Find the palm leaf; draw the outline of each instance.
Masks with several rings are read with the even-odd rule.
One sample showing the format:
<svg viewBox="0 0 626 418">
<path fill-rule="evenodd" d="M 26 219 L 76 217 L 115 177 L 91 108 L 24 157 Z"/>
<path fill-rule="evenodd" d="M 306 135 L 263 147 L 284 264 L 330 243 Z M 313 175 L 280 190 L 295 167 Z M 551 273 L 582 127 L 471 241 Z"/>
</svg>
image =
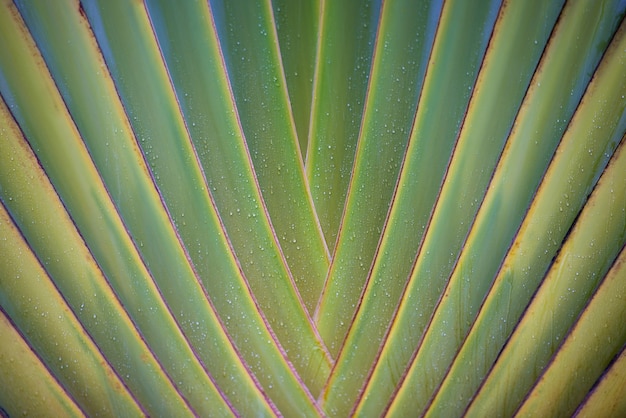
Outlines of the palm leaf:
<svg viewBox="0 0 626 418">
<path fill-rule="evenodd" d="M 626 30 L 624 1 L 419 1 L 183 1 L 64 0 L 56 2 L 0 1 L 0 408 L 1 415 L 210 416 L 513 416 L 617 416 L 625 414 L 626 274 L 624 264 L 626 237 Z"/>
</svg>

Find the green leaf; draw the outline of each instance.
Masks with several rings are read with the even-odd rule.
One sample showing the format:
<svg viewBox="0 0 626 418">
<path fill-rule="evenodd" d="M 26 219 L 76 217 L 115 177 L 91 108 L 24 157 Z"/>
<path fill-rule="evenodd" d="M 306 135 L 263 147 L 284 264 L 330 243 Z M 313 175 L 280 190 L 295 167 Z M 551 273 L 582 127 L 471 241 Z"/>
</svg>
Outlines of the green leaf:
<svg viewBox="0 0 626 418">
<path fill-rule="evenodd" d="M 334 250 L 351 174 L 365 100 L 381 1 L 330 1 L 323 3 L 316 62 L 314 86 L 314 100 L 312 104 L 306 163 L 307 178 L 318 216 L 330 251 Z"/>
<path fill-rule="evenodd" d="M 471 405 L 468 414 L 481 415 L 493 411 L 513 412 L 531 387 L 561 343 L 585 306 L 626 242 L 626 220 L 621 209 L 626 203 L 625 189 L 617 190 L 614 185 L 626 182 L 626 159 L 623 142 L 582 212 L 555 260 L 512 335 L 511 335 Z M 618 331 L 615 336 L 619 349 L 623 331 Z M 616 51 L 624 51 L 622 41 Z M 503 396 L 492 396 L 498 392 Z M 625 60 L 616 58 L 617 62 Z M 577 384 L 585 383 L 577 380 Z"/>
<path fill-rule="evenodd" d="M 626 251 L 622 249 L 621 254 L 584 310 L 559 351 L 532 390 L 518 412 L 519 416 L 573 414 L 577 406 L 626 341 L 626 334 L 623 325 L 626 320 L 626 304 L 623 299 L 626 294 L 626 270 L 624 266 Z"/>
<path fill-rule="evenodd" d="M 308 144 L 309 123 L 313 94 L 313 85 L 318 37 L 321 4 L 321 0 L 277 0 L 272 2 L 274 24 L 276 28 L 287 87 L 289 92 L 289 97 L 301 153 L 305 160 Z"/>
<path fill-rule="evenodd" d="M 511 171 L 497 170 L 491 182 L 491 189 L 486 196 L 466 243 L 468 251 L 460 256 L 441 299 L 420 343 L 419 351 L 412 361 L 407 378 L 391 408 L 405 409 L 426 406 L 443 377 L 447 366 L 453 359 L 476 316 L 490 284 L 489 278 L 493 278 L 492 269 L 498 259 L 496 243 L 505 248 L 504 228 L 497 232 L 490 229 L 492 224 L 501 215 L 513 228 L 520 222 L 511 217 L 521 214 L 528 202 L 506 197 L 510 188 L 514 186 L 518 198 L 524 197 L 524 190 L 532 197 L 533 190 L 532 175 L 524 176 L 523 181 L 515 182 L 516 162 L 505 165 Z M 571 3 L 572 9 L 565 9 L 547 47 L 553 60 L 541 62 L 527 98 L 534 104 L 524 103 L 518 116 L 518 125 L 514 127 L 501 163 L 514 156 L 526 167 L 534 167 L 533 173 L 543 173 L 540 158 L 552 152 L 542 148 L 558 142 L 562 125 L 551 121 L 569 121 L 569 114 L 581 95 L 572 93 L 565 104 L 547 109 L 547 102 L 554 102 L 553 96 L 568 97 L 563 93 L 577 90 L 588 82 L 587 68 L 595 66 L 600 56 L 598 44 L 603 45 L 612 34 L 612 26 L 604 25 L 606 32 L 590 30 L 588 48 L 598 53 L 567 51 L 562 45 L 571 43 L 573 37 L 580 36 L 582 20 L 590 20 L 589 11 L 580 4 L 575 9 Z M 598 134 L 589 126 L 584 130 L 586 142 L 578 138 L 576 156 L 591 157 L 580 162 L 589 170 L 578 175 L 577 165 L 569 165 L 560 176 L 548 171 L 543 179 L 550 180 L 554 175 L 560 191 L 566 189 L 575 201 L 584 201 L 591 186 L 606 162 L 605 153 L 612 153 L 623 129 L 619 119 L 621 112 L 618 107 L 612 112 L 607 108 L 590 109 L 584 105 L 592 101 L 601 106 L 607 99 L 614 103 L 621 93 L 613 88 L 611 96 L 597 97 L 608 91 L 600 88 L 601 92 L 586 95 L 579 109 L 585 115 L 607 112 L 606 117 L 601 123 L 605 130 Z M 533 116 L 532 123 L 524 124 L 527 109 L 540 109 L 545 106 L 541 119 Z M 550 223 L 546 223 L 541 230 L 553 233 L 551 238 L 560 242 L 563 237 L 556 231 L 550 231 Z M 552 167 L 572 161 L 556 157 Z M 602 77 L 605 87 L 616 80 L 612 77 Z M 579 183 L 575 186 L 566 180 L 578 176 Z M 476 261 L 484 258 L 489 253 L 493 263 Z M 610 7 L 606 7 L 605 18 L 612 15 Z M 560 194 L 554 189 L 549 198 L 553 199 Z M 563 75 L 565 64 L 569 70 L 568 77 Z M 423 277 L 421 271 L 416 271 L 414 277 Z M 469 281 L 470 276 L 486 279 Z M 450 216 L 440 224 L 449 225 Z M 581 133 L 578 126 L 571 126 L 577 133 Z M 491 328 L 498 317 L 491 317 Z M 531 279 L 525 279 L 525 286 L 529 287 Z M 537 223 L 542 220 L 537 216 L 532 219 Z M 437 274 L 438 270 L 431 264 L 431 269 Z M 615 75 L 624 70 L 615 68 Z M 526 271 L 530 260 L 525 259 Z M 547 83 L 551 88 L 540 88 Z M 420 375 L 412 370 L 423 370 Z M 611 67 L 615 61 L 605 63 Z M 431 225 L 431 231 L 435 232 L 435 225 Z M 601 14 L 596 20 L 603 21 Z M 550 247 L 544 244 L 543 251 Z M 596 29 L 592 24 L 586 27 Z M 442 237 L 437 242 L 445 242 Z M 566 222 L 566 216 L 560 216 Z M 399 316 L 400 321 L 406 320 Z"/>
<path fill-rule="evenodd" d="M 190 134 L 219 213 L 249 286 L 266 318 L 295 368 L 314 394 L 318 392 L 330 369 L 330 361 L 301 301 L 278 242 L 277 236 L 268 218 L 234 106 L 234 100 L 228 87 L 226 70 L 221 60 L 212 60 L 210 55 L 200 55 L 200 51 L 211 50 L 214 57 L 221 57 L 213 26 L 204 25 L 205 19 L 211 21 L 210 11 L 206 6 L 187 3 L 183 6 L 166 3 L 148 7 L 159 42 L 164 54 Z M 197 32 L 180 32 L 175 29 L 184 23 L 198 28 Z"/>
<path fill-rule="evenodd" d="M 0 415 L 109 416 L 527 416 L 620 416 L 625 414 L 624 247 L 626 240 L 626 95 L 625 0 L 385 1 L 254 0 L 248 1 L 0 0 L 0 357 Z"/>
<path fill-rule="evenodd" d="M 621 352 L 613 364 L 608 369 L 597 384 L 588 395 L 583 403 L 576 412 L 578 416 L 582 417 L 619 416 L 626 412 L 626 398 L 624 397 L 626 385 L 626 351 L 623 347 Z"/>
<path fill-rule="evenodd" d="M 86 8 L 87 14 L 103 17 L 98 32 L 102 33 L 101 42 L 107 42 L 112 48 L 105 58 L 115 63 L 116 71 L 125 75 L 118 87 L 123 101 L 130 114 L 133 127 L 140 139 L 140 145 L 149 159 L 152 172 L 182 241 L 186 244 L 187 253 L 200 280 L 240 353 L 252 367 L 265 391 L 274 399 L 277 405 L 302 410 L 302 403 L 312 405 L 311 397 L 304 391 L 276 343 L 267 341 L 276 339 L 266 329 L 265 319 L 261 317 L 245 278 L 237 262 L 211 195 L 208 190 L 203 170 L 196 155 L 165 68 L 160 60 L 160 52 L 151 31 L 145 8 L 133 9 L 125 2 L 106 2 L 98 9 Z M 132 32 L 116 30 L 114 25 L 125 19 L 124 28 L 145 28 L 144 36 L 133 36 Z M 181 184 L 191 185 L 195 193 L 189 193 Z M 142 65 L 137 64 L 136 56 L 143 56 Z M 192 324 L 200 322 L 201 318 L 194 320 L 188 319 Z M 154 74 L 154 78 L 148 78 L 145 74 Z"/>
<path fill-rule="evenodd" d="M 85 244 L 54 190 L 15 123 L 2 102 L 0 120 L 6 129 L 0 135 L 3 152 L 0 157 L 0 175 L 5 178 L 11 177 L 13 181 L 0 187 L 0 197 L 13 218 L 13 222 L 38 258 L 53 284 L 60 292 L 98 347 L 135 395 L 150 410 L 165 410 L 178 395 L 172 383 L 136 328 Z M 229 409 L 209 378 L 202 382 L 212 409 Z M 121 346 L 119 341 L 127 341 Z"/>
<path fill-rule="evenodd" d="M 624 132 L 623 101 L 620 107 L 607 106 L 607 100 L 615 99 L 618 104 L 622 93 L 615 86 L 624 84 L 618 81 L 623 75 L 623 69 L 614 56 L 599 68 L 596 79 L 588 89 L 580 108 L 574 116 L 563 137 L 550 166 L 521 227 L 502 264 L 472 330 L 459 353 L 435 402 L 440 410 L 449 407 L 448 401 L 462 396 L 466 403 L 477 388 L 508 337 L 559 250 L 566 235 L 588 197 L 608 159 L 614 151 Z M 476 372 L 469 374 L 462 365 L 470 362 L 476 366 Z M 501 324 L 495 328 L 494 322 Z M 617 42 L 612 48 L 619 47 Z M 463 375 L 467 380 L 460 380 Z"/>
<path fill-rule="evenodd" d="M 89 123 L 90 119 L 80 120 L 97 149 L 91 151 L 101 168 L 113 164 L 115 169 L 107 172 L 112 176 L 106 184 L 113 189 L 107 190 L 58 94 L 52 93 L 52 79 L 36 75 L 42 64 L 37 55 L 28 55 L 30 47 L 23 46 L 21 74 L 17 72 L 18 66 L 9 67 L 14 71 L 2 74 L 13 78 L 12 87 L 28 84 L 29 89 L 17 89 L 12 103 L 32 110 L 28 113 L 18 114 L 17 119 L 61 198 L 70 209 L 69 213 L 80 230 L 86 243 L 117 295 L 167 371 L 196 409 L 209 411 L 215 408 L 199 389 L 212 386 L 212 382 L 203 364 L 216 364 L 207 360 L 221 355 L 208 350 L 207 341 L 217 345 L 224 360 L 212 371 L 215 377 L 228 375 L 229 379 L 222 378 L 225 384 L 233 381 L 232 377 L 237 376 L 240 382 L 232 387 L 244 388 L 263 405 L 265 401 L 241 363 L 199 287 L 163 208 L 143 166 L 141 157 L 121 128 L 114 128 L 116 122 L 124 123 L 109 113 L 108 121 L 114 127 L 100 131 Z M 191 340 L 204 350 L 197 355 L 179 326 L 192 333 Z M 117 196 L 120 211 L 131 222 L 124 224 L 108 195 Z M 191 314 L 198 315 L 197 321 L 176 322 L 172 312 L 181 320 L 186 311 L 194 319 Z M 187 290 L 171 278 L 187 279 L 192 290 Z M 149 246 L 151 253 L 139 253 L 137 248 L 144 249 L 143 242 L 160 243 Z M 54 158 L 69 158 L 69 164 L 52 165 Z M 55 121 L 51 127 L 37 122 L 43 116 Z M 132 204 L 137 195 L 145 205 Z M 130 170 L 121 177 L 116 177 L 123 169 Z M 134 243 L 128 235 L 128 231 L 134 232 Z M 115 96 L 108 93 L 105 97 L 115 100 Z M 194 303 L 188 304 L 189 297 L 195 298 Z M 112 104 L 108 109 L 121 110 Z M 157 344 L 166 339 L 170 344 Z M 194 328 L 199 320 L 203 326 Z M 9 58 L 0 54 L 0 60 Z M 78 61 L 88 65 L 90 61 Z M 115 155 L 108 154 L 110 149 Z"/>
<path fill-rule="evenodd" d="M 0 412 L 13 416 L 20 414 L 25 415 L 40 415 L 53 414 L 57 416 L 68 416 L 79 417 L 83 415 L 78 406 L 69 399 L 63 388 L 32 350 L 3 312 L 0 311 L 0 337 L 4 343 L 0 347 L 0 380 L 3 390 L 0 394 L 0 402 L 6 409 L 0 409 Z"/>
<path fill-rule="evenodd" d="M 75 403 L 89 415 L 137 415 L 143 412 L 105 359 L 58 292 L 11 220 L 3 205 L 0 209 L 0 232 L 5 239 L 0 240 L 0 249 L 3 255 L 0 264 L 3 273 L 0 283 L 0 305 L 3 317 L 8 317 L 28 344 L 58 381 L 69 392 L 65 404 Z M 161 407 L 186 415 L 192 414 L 178 393 L 163 391 Z M 27 405 L 22 399 L 20 409 Z"/>
<path fill-rule="evenodd" d="M 366 99 L 353 169 L 336 246 L 321 300 L 315 315 L 317 326 L 333 357 L 336 357 L 354 314 L 372 260 L 375 255 L 379 238 L 404 156 L 418 98 L 422 89 L 426 63 L 431 51 L 435 28 L 441 9 L 440 1 L 423 2 L 417 7 L 409 7 L 409 2 L 386 2 L 382 6 Z"/>
<path fill-rule="evenodd" d="M 314 211 L 312 199 L 305 182 L 303 159 L 299 147 L 278 45 L 278 40 L 270 0 L 249 1 L 244 5 L 234 1 L 215 1 L 210 4 L 216 16 L 216 27 L 228 74 L 229 83 L 236 101 L 237 114 L 262 195 L 275 233 L 278 238 L 286 261 L 304 303 L 310 314 L 315 308 L 328 270 L 329 258 L 322 231 Z M 251 28 L 245 31 L 237 30 L 240 26 Z"/>
</svg>

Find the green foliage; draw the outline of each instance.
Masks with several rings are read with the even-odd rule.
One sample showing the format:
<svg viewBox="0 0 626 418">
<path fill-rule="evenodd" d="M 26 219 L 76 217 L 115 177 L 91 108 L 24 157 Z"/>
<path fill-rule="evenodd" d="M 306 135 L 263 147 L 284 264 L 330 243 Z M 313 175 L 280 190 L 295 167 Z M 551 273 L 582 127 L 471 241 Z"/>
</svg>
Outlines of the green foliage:
<svg viewBox="0 0 626 418">
<path fill-rule="evenodd" d="M 626 414 L 626 250 L 626 1 L 488 0 L 242 1 L 0 0 L 0 412 L 10 415 L 101 416 L 354 416 L 617 416 Z"/>
</svg>

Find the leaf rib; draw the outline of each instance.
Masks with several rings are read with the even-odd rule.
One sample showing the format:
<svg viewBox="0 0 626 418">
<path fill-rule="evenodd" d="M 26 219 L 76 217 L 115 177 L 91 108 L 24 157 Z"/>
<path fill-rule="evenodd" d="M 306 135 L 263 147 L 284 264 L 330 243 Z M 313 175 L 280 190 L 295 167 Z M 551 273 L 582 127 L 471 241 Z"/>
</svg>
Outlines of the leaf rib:
<svg viewBox="0 0 626 418">
<path fill-rule="evenodd" d="M 224 57 L 226 80 L 232 92 L 237 119 L 259 188 L 263 205 L 269 216 L 269 224 L 273 229 L 297 288 L 308 312 L 312 312 L 321 292 L 323 281 L 328 268 L 329 256 L 324 238 L 313 207 L 312 199 L 305 182 L 304 168 L 294 125 L 278 43 L 270 0 L 257 0 L 243 8 L 232 2 L 215 0 L 210 3 L 221 19 L 214 19 L 221 53 Z M 254 29 L 246 31 L 234 30 L 239 24 Z"/>
<path fill-rule="evenodd" d="M 470 13 L 452 2 L 444 4 L 439 30 L 445 34 L 451 33 L 449 27 L 459 28 L 454 36 L 436 40 L 431 60 L 437 62 L 439 67 L 429 68 L 422 98 L 430 106 L 418 108 L 405 159 L 402 165 L 399 178 L 379 246 L 377 250 L 355 318 L 331 376 L 336 382 L 326 390 L 334 396 L 356 400 L 358 387 L 352 389 L 352 396 L 346 396 L 347 390 L 344 375 L 358 376 L 354 381 L 359 383 L 365 380 L 407 281 L 411 267 L 422 244 L 423 234 L 414 232 L 427 230 L 432 211 L 432 206 L 439 198 L 439 184 L 445 179 L 450 166 L 449 156 L 456 146 L 459 133 L 467 114 L 467 98 L 459 98 L 458 93 L 472 87 L 485 55 L 478 53 L 470 65 L 466 66 L 466 58 L 449 58 L 461 56 L 460 51 L 470 50 L 485 51 L 499 5 L 485 3 L 483 8 L 472 7 Z M 440 115 L 442 107 L 447 109 L 445 121 Z M 439 160 L 436 166 L 433 161 L 438 148 Z M 425 155 L 430 156 L 428 162 L 422 160 Z M 457 77 L 460 73 L 465 74 L 465 78 Z M 428 144 L 428 138 L 433 138 L 432 144 Z M 444 68 L 454 68 L 452 73 Z"/>
<path fill-rule="evenodd" d="M 124 414 L 142 415 L 142 409 L 117 375 L 71 310 L 52 282 L 37 258 L 32 252 L 4 206 L 4 202 L 0 202 L 0 235 L 7 238 L 0 241 L 0 247 L 4 255 L 10 255 L 0 260 L 0 265 L 4 274 L 0 280 L 0 309 L 12 322 L 23 338 L 65 389 L 72 400 L 88 415 L 125 413 Z M 189 412 L 182 398 L 170 399 L 182 411 Z"/>
<path fill-rule="evenodd" d="M 626 157 L 623 141 L 583 209 L 560 252 L 524 313 L 467 411 L 467 416 L 480 416 L 495 408 L 500 411 L 514 413 L 546 366 L 571 328 L 588 299 L 611 266 L 626 241 L 626 218 L 622 217 L 626 206 L 626 193 L 624 189 L 614 188 L 613 184 L 624 184 Z M 516 380 L 514 385 L 502 382 L 503 372 Z M 520 356 L 514 359 L 509 355 L 513 349 Z M 528 362 L 519 364 L 524 358 L 528 358 Z M 494 385 L 498 388 L 489 394 Z"/>
<path fill-rule="evenodd" d="M 163 280 L 157 287 L 151 274 L 155 267 L 154 263 L 148 272 L 135 242 L 128 238 L 128 230 L 119 217 L 117 210 L 109 199 L 109 190 L 105 188 L 71 120 L 68 116 L 61 116 L 56 133 L 36 131 L 34 125 L 28 125 L 33 131 L 27 136 L 36 143 L 42 162 L 66 203 L 72 210 L 72 215 L 101 266 L 134 318 L 154 350 L 177 382 L 189 382 L 184 388 L 188 391 L 196 385 L 211 385 L 210 380 L 186 337 L 162 300 Z M 241 363 L 236 359 L 221 363 L 207 362 L 207 364 L 229 369 L 229 375 L 242 377 L 240 388 L 250 388 L 253 394 L 258 389 L 246 382 L 247 374 L 241 368 Z M 72 157 L 65 167 L 55 166 L 49 162 L 56 152 Z M 207 334 L 224 342 L 223 332 L 208 314 L 206 325 L 217 329 Z M 196 408 L 202 405 L 207 410 L 212 409 L 200 391 L 195 391 Z M 60 100 L 53 92 L 45 99 L 36 103 L 41 109 L 51 105 L 51 101 Z M 169 220 L 162 211 L 153 226 L 168 228 Z M 21 89 L 22 96 L 17 97 L 22 108 L 36 109 L 36 105 L 23 105 L 28 89 Z M 35 82 L 31 80 L 32 86 L 43 89 L 53 89 L 48 84 L 44 87 L 45 79 Z M 154 192 L 147 192 L 143 197 L 154 203 Z M 57 139 L 51 142 L 39 141 L 43 136 Z M 64 104 L 52 104 L 63 113 Z M 194 336 L 206 339 L 207 333 L 203 337 L 198 329 Z M 163 340 L 171 341 L 166 346 L 155 342 Z M 52 118 L 55 112 L 47 110 L 45 114 Z M 183 362 L 185 366 L 171 368 L 178 362 Z M 74 192 L 82 188 L 84 192 L 79 196 Z M 177 272 L 168 276 L 172 278 L 180 277 Z M 195 292 L 195 297 L 202 298 L 202 292 Z M 225 353 L 232 351 L 226 342 Z M 160 240 L 145 239 L 145 234 L 142 241 L 148 242 Z M 181 261 L 188 266 L 187 260 L 183 256 Z M 191 323 L 183 324 L 190 330 Z M 179 245 L 174 236 L 173 245 Z M 192 272 L 187 278 L 194 280 Z M 75 169 L 81 175 L 73 175 Z M 27 118 L 31 115 L 19 115 Z M 144 181 L 138 177 L 135 181 Z M 257 393 L 256 398 L 262 400 Z"/>
<path fill-rule="evenodd" d="M 3 343 L 0 347 L 0 383 L 3 389 L 0 393 L 0 412 L 9 416 L 15 416 L 19 414 L 43 416 L 47 414 L 58 416 L 84 417 L 88 415 L 75 402 L 53 373 L 27 342 L 16 326 L 0 305 L 0 333 Z"/>
<path fill-rule="evenodd" d="M 371 58 L 380 14 L 381 0 L 362 2 L 322 2 L 322 7 L 315 72 L 313 86 L 315 99 L 311 106 L 310 124 L 306 168 L 306 177 L 328 248 L 333 252 L 343 211 L 354 159 L 372 62 Z"/>
<path fill-rule="evenodd" d="M 369 85 L 360 136 L 358 140 L 354 166 L 334 254 L 323 295 L 316 314 L 317 325 L 331 353 L 335 358 L 346 334 L 379 241 L 381 232 L 406 148 L 426 70 L 425 64 L 431 52 L 434 32 L 441 9 L 438 1 L 414 7 L 398 2 L 384 2 L 382 6 L 380 26 L 378 31 Z"/>
<path fill-rule="evenodd" d="M 592 117 L 598 111 L 588 102 L 601 104 L 609 97 L 596 94 L 597 99 L 593 98 L 594 84 L 606 76 L 610 80 L 612 76 L 603 71 L 601 66 L 595 76 L 580 106 L 569 125 L 543 181 L 508 253 L 496 272 L 496 277 L 480 307 L 474 324 L 456 357 L 438 395 L 432 408 L 435 414 L 442 412 L 443 408 L 449 409 L 455 398 L 457 403 L 468 402 L 471 395 L 495 358 L 511 328 L 521 314 L 521 310 L 538 284 L 578 212 L 619 140 L 621 122 L 616 122 L 614 109 L 597 120 L 606 129 L 601 132 L 596 130 Z M 476 372 L 468 375 L 469 380 L 461 386 L 457 383 L 462 370 L 461 364 L 468 362 L 476 365 Z M 567 178 L 578 178 L 576 185 L 564 183 Z M 505 302 L 514 294 L 517 301 L 514 305 Z M 613 83 L 605 84 L 606 91 L 615 89 Z M 576 174 L 580 167 L 585 167 L 584 173 Z M 502 325 L 494 328 L 494 321 Z"/>
<path fill-rule="evenodd" d="M 626 306 L 622 297 L 626 292 L 626 270 L 623 265 L 626 260 L 626 251 L 623 246 L 620 253 L 609 271 L 599 284 L 597 289 L 586 304 L 576 321 L 563 337 L 563 343 L 546 367 L 516 414 L 516 416 L 557 415 L 571 415 L 599 377 L 626 342 L 626 331 L 623 325 L 626 320 Z M 588 341 L 590 335 L 595 337 Z"/>
<path fill-rule="evenodd" d="M 315 378 L 307 365 L 321 361 L 321 370 L 329 369 L 329 359 L 308 315 L 299 300 L 299 296 L 268 218 L 242 131 L 213 24 L 208 28 L 203 22 L 213 21 L 207 4 L 195 6 L 187 3 L 182 8 L 168 3 L 148 2 L 148 11 L 176 91 L 177 96 L 212 197 L 245 276 L 260 306 L 293 365 L 312 391 L 316 392 L 327 371 Z M 184 34 L 176 30 L 180 21 L 194 29 Z M 197 57 L 195 51 L 212 51 L 210 55 L 204 52 Z M 194 68 L 198 71 L 187 73 L 185 68 Z M 212 53 L 216 60 L 208 59 Z M 175 45 L 186 45 L 177 49 Z"/>
<path fill-rule="evenodd" d="M 246 362 L 252 380 L 261 384 L 263 390 L 281 411 L 294 411 L 294 405 L 313 411 L 312 397 L 300 383 L 271 330 L 267 330 L 267 319 L 260 313 L 232 252 L 232 247 L 215 209 L 215 204 L 196 150 L 191 142 L 188 130 L 191 126 L 182 117 L 180 104 L 172 88 L 172 81 L 162 60 L 164 45 L 159 48 L 153 35 L 155 28 L 144 6 L 136 8 L 125 2 L 108 2 L 97 5 L 101 9 L 94 9 L 93 2 L 84 6 L 88 15 L 103 19 L 94 22 L 100 41 L 110 45 L 105 60 L 115 63 L 114 72 L 121 98 L 126 108 L 137 136 L 142 138 L 140 145 L 148 156 L 168 155 L 168 162 L 150 157 L 152 172 L 167 210 L 176 225 L 176 231 L 183 243 L 186 255 L 200 284 L 195 293 L 208 294 L 210 309 L 218 312 L 221 322 L 242 361 Z M 221 369 L 236 361 L 224 359 L 221 363 L 210 360 L 218 354 L 212 353 L 207 344 L 200 341 L 206 364 L 214 368 L 221 387 L 231 394 L 242 391 L 231 378 L 232 373 Z M 253 413 L 257 408 L 251 400 L 254 395 L 235 396 L 239 413 Z M 142 28 L 142 36 L 132 36 L 113 27 L 118 23 L 127 20 L 123 28 Z M 193 313 L 185 316 L 192 329 L 203 323 L 205 314 Z M 143 65 L 137 65 L 135 58 L 141 56 Z M 188 193 L 189 189 L 196 191 L 193 195 Z M 154 74 L 153 79 L 145 74 Z M 180 188 L 181 183 L 189 188 Z"/>
<path fill-rule="evenodd" d="M 599 380 L 575 413 L 574 416 L 579 417 L 593 417 L 597 418 L 604 417 L 620 416 L 626 413 L 626 381 L 626 345 L 625 345 Z"/>
<path fill-rule="evenodd" d="M 410 283 L 402 299 L 402 307 L 398 312 L 384 341 L 398 340 L 399 344 L 386 343 L 381 352 L 363 397 L 370 395 L 368 401 L 358 408 L 379 408 L 387 402 L 378 387 L 394 387 L 397 383 L 393 375 L 387 372 L 384 365 L 390 362 L 398 363 L 401 370 L 411 361 L 427 327 L 431 320 L 431 313 L 438 303 L 456 258 L 454 248 L 458 254 L 462 247 L 456 241 L 464 236 L 463 230 L 472 225 L 472 219 L 477 210 L 473 196 L 469 195 L 460 201 L 456 201 L 453 191 L 458 179 L 462 179 L 463 189 L 474 190 L 478 199 L 481 189 L 491 177 L 489 170 L 481 174 L 480 158 L 473 162 L 481 183 L 471 184 L 472 176 L 464 174 L 465 162 L 458 158 L 453 158 L 452 167 L 440 198 L 439 207 L 456 214 L 451 221 L 445 215 L 437 221 L 437 216 L 441 216 L 441 209 L 432 221 L 412 272 Z M 505 80 L 516 75 L 499 65 L 492 56 L 500 57 L 501 51 L 508 55 L 510 43 L 520 43 L 524 46 L 523 50 L 536 58 L 526 61 L 530 68 L 520 71 L 528 81 L 535 68 L 534 64 L 543 48 L 541 41 L 535 48 L 528 48 L 526 37 L 517 37 L 516 26 L 525 23 L 525 30 L 538 32 L 539 39 L 546 38 L 552 26 L 536 19 L 536 7 L 529 3 L 509 4 L 502 8 L 496 27 L 499 42 L 490 44 L 486 67 L 481 71 L 503 75 Z M 495 141 L 503 142 L 507 136 L 525 89 L 524 83 L 515 96 L 511 96 L 511 107 L 507 109 L 507 117 L 499 119 L 497 134 L 492 137 L 488 123 L 475 123 L 474 118 L 490 117 L 485 114 L 471 113 L 467 115 L 471 122 L 467 121 L 459 139 L 459 146 L 466 151 L 471 143 L 478 140 L 491 144 Z M 486 100 L 496 107 L 498 92 L 494 89 L 485 93 L 485 88 L 480 89 L 481 94 L 476 99 Z M 560 7 L 551 3 L 552 13 L 540 13 L 548 22 L 555 19 Z M 485 147 L 492 155 L 492 167 L 500 155 L 500 148 L 490 145 Z M 440 286 L 432 287 L 433 277 L 440 281 Z M 412 336 L 407 339 L 397 338 L 398 333 Z M 458 205 L 464 205 L 466 211 L 461 208 L 457 211 Z M 480 152 L 471 156 L 483 156 Z M 408 315 L 403 318 L 402 310 Z M 440 241 L 444 243 L 440 249 Z M 417 310 L 410 308 L 418 306 Z"/>
<path fill-rule="evenodd" d="M 2 126 L 13 134 L 9 135 L 0 134 L 0 142 L 4 151 L 0 159 L 0 179 L 12 178 L 10 182 L 0 182 L 0 196 L 7 200 L 6 205 L 29 246 L 41 261 L 54 284 L 106 358 L 120 376 L 124 376 L 124 382 L 150 411 L 164 410 L 165 406 L 160 404 L 168 401 L 172 394 L 161 394 L 155 399 L 155 395 L 169 386 L 176 387 L 160 362 L 147 345 L 144 337 L 137 328 L 135 322 L 130 318 L 118 296 L 110 286 L 108 281 L 63 205 L 15 123 L 8 114 L 8 110 L 3 105 L 0 110 Z M 220 403 L 220 398 L 214 386 L 209 386 L 209 393 L 214 397 L 212 404 L 217 407 Z M 136 341 L 121 347 L 117 340 Z M 46 230 L 46 234 L 39 233 L 40 228 Z"/>
</svg>

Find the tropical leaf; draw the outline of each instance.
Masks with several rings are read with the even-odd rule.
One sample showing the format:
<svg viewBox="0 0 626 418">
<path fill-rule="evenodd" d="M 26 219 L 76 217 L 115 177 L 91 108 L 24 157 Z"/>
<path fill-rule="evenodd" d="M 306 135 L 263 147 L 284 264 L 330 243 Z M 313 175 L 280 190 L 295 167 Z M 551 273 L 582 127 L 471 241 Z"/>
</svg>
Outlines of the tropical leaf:
<svg viewBox="0 0 626 418">
<path fill-rule="evenodd" d="M 626 0 L 481 0 L 248 1 L 0 0 L 0 415 L 95 416 L 617 416 L 626 415 L 626 250 Z"/>
</svg>

